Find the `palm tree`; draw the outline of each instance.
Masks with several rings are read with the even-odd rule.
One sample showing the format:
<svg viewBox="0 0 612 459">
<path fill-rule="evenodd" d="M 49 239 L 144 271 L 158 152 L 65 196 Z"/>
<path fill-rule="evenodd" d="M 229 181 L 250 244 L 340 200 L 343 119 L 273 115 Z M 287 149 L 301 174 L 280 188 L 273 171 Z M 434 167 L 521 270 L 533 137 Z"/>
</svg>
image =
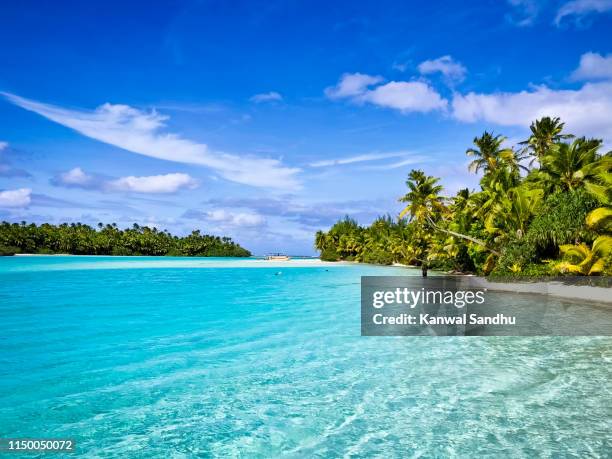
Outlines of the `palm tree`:
<svg viewBox="0 0 612 459">
<path fill-rule="evenodd" d="M 326 233 L 320 230 L 316 232 L 315 237 L 315 247 L 318 251 L 322 252 L 326 247 L 327 243 L 327 237 Z"/>
<path fill-rule="evenodd" d="M 549 117 L 544 117 L 530 124 L 531 136 L 527 139 L 519 144 L 525 145 L 527 150 L 535 157 L 533 158 L 539 160 L 548 154 L 551 148 L 554 144 L 566 139 L 572 139 L 574 136 L 570 134 L 561 134 L 565 124 L 557 117 L 553 118 Z"/>
<path fill-rule="evenodd" d="M 439 179 L 431 176 L 426 176 L 424 172 L 420 170 L 412 170 L 409 174 L 406 184 L 409 188 L 409 192 L 398 200 L 409 204 L 400 213 L 400 219 L 409 214 L 409 221 L 415 219 L 420 222 L 424 222 L 438 215 L 444 210 L 443 197 L 439 196 L 443 188 L 441 185 L 437 185 Z"/>
<path fill-rule="evenodd" d="M 583 243 L 572 245 L 564 245 L 560 246 L 561 251 L 564 256 L 564 260 L 553 265 L 553 269 L 561 273 L 566 273 L 586 275 L 597 275 L 605 272 L 605 264 L 606 258 L 612 250 L 612 236 L 603 235 L 596 238 L 591 247 Z"/>
<path fill-rule="evenodd" d="M 485 131 L 481 137 L 475 137 L 473 141 L 476 148 L 470 148 L 466 150 L 466 155 L 476 157 L 469 165 L 469 170 L 476 173 L 483 169 L 485 174 L 497 170 L 504 163 L 509 164 L 515 162 L 516 158 L 516 154 L 511 148 L 503 148 L 501 146 L 506 139 L 504 136 L 498 135 Z"/>
<path fill-rule="evenodd" d="M 583 137 L 575 140 L 571 144 L 565 143 L 555 144 L 550 148 L 550 152 L 541 158 L 541 168 L 536 176 L 545 186 L 548 191 L 563 191 L 572 190 L 583 186 L 588 182 L 597 180 L 599 155 L 597 153 L 602 141 L 592 139 L 588 140 Z"/>
<path fill-rule="evenodd" d="M 497 200 L 490 208 L 485 219 L 485 228 L 492 234 L 496 235 L 499 242 L 508 238 L 513 237 L 520 239 L 525 235 L 528 224 L 539 208 L 543 198 L 543 190 L 539 189 L 530 189 L 524 186 L 520 186 L 511 189 L 506 193 L 496 195 Z"/>
</svg>

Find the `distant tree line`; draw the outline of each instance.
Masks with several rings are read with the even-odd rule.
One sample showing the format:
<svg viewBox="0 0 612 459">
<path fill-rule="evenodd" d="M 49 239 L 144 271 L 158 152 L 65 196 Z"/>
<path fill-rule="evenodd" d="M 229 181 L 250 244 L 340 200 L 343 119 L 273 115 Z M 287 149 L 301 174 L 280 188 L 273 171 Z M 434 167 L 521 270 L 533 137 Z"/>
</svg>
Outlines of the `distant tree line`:
<svg viewBox="0 0 612 459">
<path fill-rule="evenodd" d="M 212 257 L 216 256 L 247 257 L 252 254 L 229 238 L 202 234 L 197 230 L 184 237 L 179 237 L 158 229 L 134 224 L 131 228 L 119 229 L 115 223 L 106 225 L 99 223 L 97 229 L 85 224 L 78 223 L 54 225 L 45 223 L 38 226 L 34 224 L 1 222 L 0 227 L 0 255 L 11 255 L 19 253 L 44 254 L 107 255 L 186 256 L 199 256 Z"/>
<path fill-rule="evenodd" d="M 382 264 L 397 262 L 421 266 L 425 276 L 429 268 L 505 276 L 543 276 L 557 274 L 590 275 L 612 275 L 612 152 L 600 153 L 602 141 L 563 133 L 564 124 L 559 119 L 546 117 L 531 123 L 531 137 L 511 149 L 504 145 L 505 137 L 487 132 L 474 139 L 474 146 L 465 152 L 473 159 L 469 170 L 483 173 L 479 190 L 462 189 L 455 196 L 445 197 L 438 178 L 426 175 L 423 171 L 413 170 L 408 174 L 406 194 L 398 200 L 407 205 L 397 218 L 381 217 L 368 227 L 363 227 L 348 217 L 338 222 L 327 232 L 319 231 L 315 237 L 315 245 L 324 260 L 350 260 Z"/>
</svg>

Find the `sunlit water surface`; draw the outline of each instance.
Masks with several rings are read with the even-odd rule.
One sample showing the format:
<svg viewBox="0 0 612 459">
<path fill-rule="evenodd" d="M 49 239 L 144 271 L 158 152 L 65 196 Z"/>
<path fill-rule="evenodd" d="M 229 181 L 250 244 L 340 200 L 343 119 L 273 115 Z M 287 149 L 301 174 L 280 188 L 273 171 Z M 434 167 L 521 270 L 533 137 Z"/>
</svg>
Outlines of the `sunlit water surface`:
<svg viewBox="0 0 612 459">
<path fill-rule="evenodd" d="M 360 275 L 419 275 L 414 270 L 357 265 L 319 266 L 305 262 L 299 268 L 245 260 L 91 257 L 13 257 L 0 259 L 0 437 L 68 437 L 76 440 L 78 451 L 88 456 L 187 457 L 272 457 L 284 454 L 295 457 L 377 456 L 384 457 L 428 456 L 485 457 L 514 456 L 573 457 L 612 456 L 612 338 L 510 338 L 359 337 Z"/>
</svg>

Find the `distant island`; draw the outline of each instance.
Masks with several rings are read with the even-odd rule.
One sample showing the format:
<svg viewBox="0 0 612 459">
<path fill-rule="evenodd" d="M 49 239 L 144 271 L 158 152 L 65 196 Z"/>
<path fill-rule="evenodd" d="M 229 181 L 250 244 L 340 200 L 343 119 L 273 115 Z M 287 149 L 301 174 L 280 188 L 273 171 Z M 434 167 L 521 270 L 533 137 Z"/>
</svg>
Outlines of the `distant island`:
<svg viewBox="0 0 612 459">
<path fill-rule="evenodd" d="M 315 247 L 320 251 L 322 260 L 347 260 L 378 264 L 400 263 L 420 266 L 425 277 L 429 268 L 435 269 L 506 277 L 564 275 L 612 275 L 612 152 L 600 153 L 602 141 L 563 133 L 564 123 L 558 118 L 545 117 L 532 123 L 530 137 L 513 148 L 504 147 L 505 137 L 487 132 L 473 140 L 474 146 L 466 151 L 467 155 L 474 158 L 469 167 L 472 172 L 483 172 L 479 191 L 462 189 L 454 197 L 444 197 L 438 178 L 426 175 L 422 170 L 411 170 L 407 182 L 408 192 L 398 200 L 407 204 L 397 219 L 389 216 L 379 218 L 367 228 L 348 217 L 334 224 L 328 232 L 318 231 L 315 237 Z"/>
<path fill-rule="evenodd" d="M 201 234 L 199 229 L 184 237 L 175 236 L 166 231 L 160 231 L 155 228 L 134 224 L 131 228 L 119 229 L 115 223 L 106 225 L 99 223 L 97 229 L 85 224 L 78 223 L 54 225 L 50 224 L 34 224 L 1 222 L 0 227 L 0 255 L 29 254 L 115 255 L 122 256 L 189 256 L 212 257 L 248 257 L 252 254 L 230 238 Z"/>
</svg>

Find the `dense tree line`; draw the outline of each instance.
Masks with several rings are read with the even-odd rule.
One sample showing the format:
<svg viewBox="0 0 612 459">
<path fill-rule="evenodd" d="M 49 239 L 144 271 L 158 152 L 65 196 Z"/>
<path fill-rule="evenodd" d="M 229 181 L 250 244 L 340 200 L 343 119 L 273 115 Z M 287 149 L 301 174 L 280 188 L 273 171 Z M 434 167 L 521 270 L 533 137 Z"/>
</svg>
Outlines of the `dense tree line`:
<svg viewBox="0 0 612 459">
<path fill-rule="evenodd" d="M 0 254 L 9 255 L 17 253 L 99 255 L 207 256 L 249 257 L 251 253 L 227 237 L 220 237 L 202 234 L 197 230 L 184 237 L 174 236 L 168 232 L 134 224 L 132 228 L 123 230 L 118 228 L 116 224 L 98 224 L 98 229 L 79 223 L 55 225 L 45 224 L 38 226 L 34 224 L 1 222 L 0 227 Z"/>
<path fill-rule="evenodd" d="M 579 138 L 563 132 L 564 125 L 559 118 L 545 117 L 531 124 L 531 136 L 513 148 L 504 147 L 505 137 L 487 132 L 474 139 L 474 146 L 466 151 L 467 155 L 474 158 L 469 168 L 474 172 L 483 172 L 479 190 L 462 189 L 453 197 L 444 197 L 438 179 L 416 169 L 409 173 L 407 182 L 408 192 L 399 200 L 407 205 L 397 218 L 380 217 L 370 227 L 362 227 L 348 217 L 338 222 L 327 232 L 318 231 L 314 243 L 324 260 L 349 260 L 385 264 L 396 262 L 422 266 L 424 276 L 430 268 L 499 275 L 522 275 L 535 276 L 557 274 L 592 275 L 612 275 L 612 152 L 600 153 L 602 140 Z"/>
</svg>

